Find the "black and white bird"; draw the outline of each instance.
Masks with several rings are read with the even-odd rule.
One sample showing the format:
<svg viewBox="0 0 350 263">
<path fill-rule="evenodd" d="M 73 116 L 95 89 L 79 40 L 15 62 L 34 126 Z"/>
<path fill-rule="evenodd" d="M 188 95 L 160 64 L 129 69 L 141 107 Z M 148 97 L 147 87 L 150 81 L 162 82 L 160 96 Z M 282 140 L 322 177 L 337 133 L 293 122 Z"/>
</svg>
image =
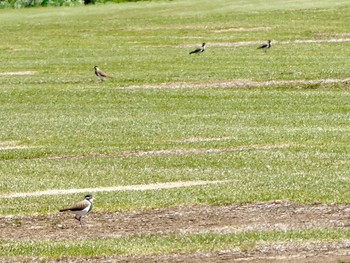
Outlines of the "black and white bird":
<svg viewBox="0 0 350 263">
<path fill-rule="evenodd" d="M 61 212 L 69 211 L 75 214 L 75 219 L 77 219 L 80 223 L 81 227 L 82 225 L 82 217 L 92 210 L 93 205 L 93 201 L 94 199 L 92 195 L 86 195 L 84 199 L 84 200 L 69 207 L 59 210 Z"/>
<path fill-rule="evenodd" d="M 108 74 L 101 70 L 98 66 L 94 66 L 96 76 L 98 76 L 99 80 L 102 81 L 104 80 L 104 78 L 110 77 Z"/>
<path fill-rule="evenodd" d="M 195 54 L 195 53 L 199 54 L 204 52 L 206 47 L 206 43 L 202 43 L 202 46 L 190 52 L 189 54 Z"/>
<path fill-rule="evenodd" d="M 264 44 L 258 47 L 258 49 L 263 49 L 266 53 L 267 49 L 269 49 L 271 46 L 271 40 L 268 40 L 267 43 Z"/>
</svg>

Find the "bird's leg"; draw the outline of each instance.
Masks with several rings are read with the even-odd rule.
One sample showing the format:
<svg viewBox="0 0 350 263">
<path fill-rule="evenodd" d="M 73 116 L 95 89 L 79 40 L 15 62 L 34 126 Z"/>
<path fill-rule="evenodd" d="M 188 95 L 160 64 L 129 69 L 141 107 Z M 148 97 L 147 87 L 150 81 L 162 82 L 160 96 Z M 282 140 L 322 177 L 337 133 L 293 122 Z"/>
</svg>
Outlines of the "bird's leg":
<svg viewBox="0 0 350 263">
<path fill-rule="evenodd" d="M 75 217 L 75 219 L 79 221 L 81 226 L 82 226 L 82 223 L 81 218 L 83 217 L 79 216 L 81 217 Z"/>
</svg>

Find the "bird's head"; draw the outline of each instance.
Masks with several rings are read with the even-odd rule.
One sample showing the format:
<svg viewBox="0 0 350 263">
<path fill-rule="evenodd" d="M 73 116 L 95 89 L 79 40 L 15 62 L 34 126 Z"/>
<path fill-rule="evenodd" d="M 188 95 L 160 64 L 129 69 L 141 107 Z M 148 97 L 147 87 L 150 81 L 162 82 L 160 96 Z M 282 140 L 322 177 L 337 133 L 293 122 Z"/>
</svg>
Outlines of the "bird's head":
<svg viewBox="0 0 350 263">
<path fill-rule="evenodd" d="M 268 43 L 271 43 L 271 40 L 268 40 Z"/>
<path fill-rule="evenodd" d="M 206 46 L 206 43 L 202 43 L 202 47 Z"/>
<path fill-rule="evenodd" d="M 89 194 L 90 195 L 86 195 L 85 198 L 84 196 L 85 200 L 89 200 L 90 201 L 94 200 L 93 196 Z"/>
<path fill-rule="evenodd" d="M 94 66 L 95 69 L 98 69 L 98 66 Z"/>
</svg>

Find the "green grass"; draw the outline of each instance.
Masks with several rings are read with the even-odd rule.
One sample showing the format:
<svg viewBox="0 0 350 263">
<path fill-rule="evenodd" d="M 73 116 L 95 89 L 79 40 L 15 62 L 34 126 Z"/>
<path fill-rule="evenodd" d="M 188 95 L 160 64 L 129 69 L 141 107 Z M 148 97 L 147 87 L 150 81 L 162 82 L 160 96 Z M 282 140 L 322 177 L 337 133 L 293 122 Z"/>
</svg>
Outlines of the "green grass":
<svg viewBox="0 0 350 263">
<path fill-rule="evenodd" d="M 171 87 L 174 83 L 210 83 L 238 81 L 301 80 L 341 79 L 350 77 L 350 42 L 333 43 L 329 42 L 296 44 L 294 40 L 315 40 L 348 39 L 347 19 L 350 9 L 350 4 L 346 0 L 328 1 L 276 1 L 183 0 L 113 4 L 66 8 L 37 8 L 17 10 L 1 10 L 0 79 L 0 194 L 57 189 L 86 188 L 179 181 L 210 180 L 230 180 L 224 184 L 198 187 L 138 192 L 97 193 L 96 211 L 120 211 L 165 207 L 182 204 L 212 204 L 216 205 L 281 200 L 306 203 L 349 203 L 349 140 L 350 96 L 348 83 L 301 85 L 282 84 L 269 87 L 239 89 L 229 88 L 144 89 L 144 85 L 156 86 L 160 84 Z M 80 193 L 75 195 L 0 199 L 0 215 L 17 215 L 56 212 L 61 203 L 69 203 L 81 198 Z M 247 146 L 280 146 L 289 146 L 271 149 L 252 149 L 214 153 L 150 155 L 139 156 L 127 154 L 139 151 L 210 149 Z M 63 243 L 54 243 L 53 255 L 42 253 L 49 244 L 44 243 L 18 243 L 18 248 L 27 251 L 38 245 L 37 256 L 59 257 Z M 102 83 L 97 82 L 93 72 L 93 65 L 98 65 L 114 77 Z M 256 50 L 257 44 L 237 46 L 240 42 L 263 43 L 268 39 L 273 39 L 273 47 L 266 53 Z M 139 249 L 137 243 L 154 238 L 158 244 L 174 237 L 142 237 L 129 239 L 135 250 Z M 208 43 L 207 51 L 199 56 L 189 56 L 188 52 L 203 41 Z M 93 243 L 103 247 L 99 255 L 112 253 L 109 244 L 115 240 L 97 240 Z M 200 246 L 202 238 L 178 237 L 195 239 L 191 246 L 182 251 L 188 251 Z M 32 71 L 33 75 L 15 76 L 2 73 Z M 48 159 L 55 156 L 87 156 L 83 158 Z M 67 244 L 79 252 L 83 241 L 77 245 Z M 191 138 L 214 139 L 202 141 L 185 141 Z M 158 253 L 153 248 L 139 253 Z M 12 255 L 24 256 L 17 249 Z M 85 251 L 78 255 L 90 256 L 89 252 Z M 92 157 L 100 154 L 108 156 L 102 158 Z M 173 252 L 172 248 L 166 248 L 165 252 Z M 8 249 L 4 256 L 11 256 Z"/>
<path fill-rule="evenodd" d="M 0 257 L 32 257 L 51 258 L 87 256 L 92 257 L 118 255 L 146 255 L 166 253 L 175 253 L 194 252 L 219 250 L 238 249 L 242 251 L 253 251 L 258 248 L 260 242 L 287 242 L 316 241 L 322 241 L 326 242 L 335 241 L 339 241 L 350 238 L 350 232 L 346 230 L 322 229 L 311 229 L 299 231 L 248 232 L 233 234 L 217 234 L 213 233 L 207 234 L 165 235 L 155 235 L 120 238 L 110 238 L 94 240 L 72 241 L 37 241 L 15 242 L 0 242 Z"/>
<path fill-rule="evenodd" d="M 157 205 L 180 204 L 184 202 L 228 203 L 283 199 L 306 202 L 336 202 L 345 203 L 349 201 L 348 172 L 348 141 L 349 95 L 347 90 L 304 90 L 260 90 L 254 89 L 246 90 L 208 89 L 202 90 L 114 90 L 110 89 L 93 94 L 89 91 L 82 91 L 80 96 L 65 95 L 61 102 L 52 103 L 51 94 L 26 96 L 34 109 L 19 108 L 7 112 L 10 120 L 2 131 L 4 141 L 18 141 L 33 148 L 26 149 L 1 151 L 2 164 L 0 168 L 1 188 L 2 193 L 27 192 L 50 189 L 83 188 L 117 185 L 125 185 L 187 180 L 233 180 L 228 186 L 208 186 L 203 193 L 195 191 L 191 197 L 184 195 L 188 190 L 176 190 L 174 195 L 168 190 L 169 198 L 159 198 L 163 193 L 156 194 L 153 200 L 142 198 L 143 193 L 132 193 L 132 203 L 128 202 L 129 194 L 100 193 L 101 209 L 108 209 L 110 203 L 124 198 L 124 207 L 130 206 L 134 208 Z M 46 156 L 124 153 L 139 151 L 187 149 L 221 149 L 228 147 L 257 145 L 265 146 L 286 144 L 290 147 L 262 150 L 248 150 L 210 154 L 167 154 L 163 156 L 122 156 L 118 157 L 48 160 Z M 2 206 L 2 213 L 36 212 L 39 203 L 41 212 L 58 210 L 47 206 L 52 197 L 45 197 L 31 209 L 22 206 L 21 200 L 3 200 L 11 203 L 9 211 Z M 189 142 L 180 141 L 191 137 L 202 138 L 225 138 L 221 141 Z M 94 97 L 94 104 L 84 105 Z M 212 198 L 207 198 L 207 192 L 213 193 Z M 40 96 L 50 99 L 39 101 Z M 8 181 L 8 175 L 15 175 Z M 122 209 L 118 204 L 114 209 Z M 248 194 L 253 189 L 255 194 Z M 9 107 L 14 104 L 9 101 Z M 31 117 L 25 117 L 31 112 Z"/>
<path fill-rule="evenodd" d="M 193 12 L 188 11 L 197 1 L 174 1 L 55 9 L 47 8 L 4 11 L 1 21 L 3 25 L 0 59 L 7 62 L 0 65 L 0 72 L 35 71 L 33 76 L 0 76 L 1 93 L 0 142 L 12 142 L 29 148 L 0 150 L 0 193 L 6 193 L 57 189 L 139 184 L 184 180 L 233 180 L 229 187 L 220 186 L 220 195 L 207 199 L 196 192 L 190 198 L 178 196 L 171 204 L 180 204 L 187 200 L 210 203 L 247 202 L 275 199 L 287 199 L 306 202 L 348 202 L 347 185 L 343 183 L 348 179 L 348 144 L 349 95 L 347 84 L 284 86 L 244 89 L 135 89 L 128 86 L 137 85 L 180 82 L 201 83 L 242 79 L 260 81 L 275 79 L 316 79 L 348 77 L 348 42 L 337 43 L 274 45 L 267 54 L 257 51 L 255 46 L 229 47 L 215 47 L 215 43 L 234 43 L 238 41 L 262 41 L 268 38 L 284 41 L 298 39 L 328 39 L 347 30 L 338 18 L 347 13 L 349 5 L 341 1 L 331 5 L 325 0 L 303 6 L 300 1 L 290 1 L 280 6 L 276 1 L 256 8 L 257 1 L 234 2 L 218 1 L 215 5 L 206 0 Z M 45 157 L 66 155 L 111 154 L 137 151 L 222 148 L 256 145 L 280 145 L 290 147 L 265 151 L 255 150 L 214 154 L 147 156 L 50 160 Z M 41 212 L 51 211 L 48 204 L 53 197 L 45 197 L 33 208 L 23 207 L 17 200 L 5 200 L 12 203 L 10 210 L 1 206 L 0 213 L 35 213 L 39 204 Z M 102 83 L 97 83 L 92 70 L 96 63 L 115 77 Z M 187 56 L 188 49 L 204 40 L 210 44 L 208 50 L 200 56 Z M 193 138 L 225 138 L 221 141 L 187 142 L 182 140 Z M 142 208 L 148 204 L 165 205 L 149 198 L 143 199 Z M 117 201 L 110 194 L 103 194 L 102 205 L 108 200 Z M 244 30 L 218 33 L 214 30 L 231 28 Z M 247 30 L 266 26 L 268 30 Z M 252 189 L 256 189 L 256 195 L 246 195 Z M 321 191 L 308 192 L 311 186 Z M 279 22 L 282 8 L 284 23 Z M 136 209 L 137 203 L 125 202 Z M 137 200 L 140 193 L 131 193 Z M 129 193 L 123 193 L 124 199 L 129 198 Z M 216 186 L 207 187 L 217 192 Z M 296 188 L 301 191 L 285 191 Z"/>
<path fill-rule="evenodd" d="M 346 34 L 348 29 L 345 21 L 349 10 L 349 5 L 344 1 L 340 1 L 336 4 L 325 1 L 313 1 L 304 6 L 303 1 L 270 1 L 268 5 L 262 1 L 220 1 L 201 1 L 199 6 L 196 1 L 172 1 L 84 7 L 19 10 L 7 10 L 2 16 L 2 29 L 1 60 L 7 62 L 0 65 L 0 70 L 37 70 L 40 74 L 30 77 L 4 79 L 4 84 L 21 84 L 36 88 L 48 83 L 63 86 L 70 89 L 72 84 L 77 89 L 88 89 L 96 86 L 91 83 L 92 79 L 89 74 L 96 63 L 116 78 L 105 86 L 111 87 L 177 81 L 206 82 L 214 80 L 247 79 L 259 80 L 282 79 L 311 79 L 348 76 L 347 57 L 349 57 L 349 43 L 334 43 L 295 45 L 276 45 L 268 56 L 256 50 L 256 46 L 238 47 L 215 47 L 216 44 L 225 43 L 230 44 L 242 41 L 254 41 L 263 42 L 269 39 L 276 41 L 283 41 L 299 39 L 329 39 L 334 37 L 343 38 L 340 34 Z M 208 42 L 209 46 L 206 56 L 192 57 L 186 55 L 190 49 L 203 41 Z M 217 32 L 217 30 L 242 29 L 237 31 Z"/>
</svg>

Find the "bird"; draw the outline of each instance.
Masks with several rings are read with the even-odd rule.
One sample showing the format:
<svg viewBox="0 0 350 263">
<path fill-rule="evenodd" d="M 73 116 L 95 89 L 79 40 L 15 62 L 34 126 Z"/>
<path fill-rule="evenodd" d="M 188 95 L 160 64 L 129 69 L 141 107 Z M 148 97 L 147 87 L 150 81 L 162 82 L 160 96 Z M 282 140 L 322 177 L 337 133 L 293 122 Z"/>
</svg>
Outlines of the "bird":
<svg viewBox="0 0 350 263">
<path fill-rule="evenodd" d="M 81 227 L 82 225 L 82 217 L 92 210 L 93 205 L 93 201 L 94 199 L 92 195 L 86 195 L 84 198 L 84 200 L 69 207 L 59 210 L 61 212 L 69 211 L 75 214 L 75 219 L 77 219 L 80 223 Z"/>
<path fill-rule="evenodd" d="M 108 74 L 101 70 L 98 66 L 94 66 L 96 76 L 98 76 L 99 80 L 102 81 L 105 79 L 103 78 L 109 77 L 111 78 Z"/>
<path fill-rule="evenodd" d="M 258 49 L 263 49 L 266 53 L 267 49 L 269 49 L 271 46 L 271 40 L 268 40 L 267 43 L 264 44 L 258 47 Z"/>
<path fill-rule="evenodd" d="M 202 43 L 202 46 L 190 52 L 189 54 L 194 54 L 195 53 L 199 54 L 205 51 L 206 45 L 206 43 Z"/>
</svg>

